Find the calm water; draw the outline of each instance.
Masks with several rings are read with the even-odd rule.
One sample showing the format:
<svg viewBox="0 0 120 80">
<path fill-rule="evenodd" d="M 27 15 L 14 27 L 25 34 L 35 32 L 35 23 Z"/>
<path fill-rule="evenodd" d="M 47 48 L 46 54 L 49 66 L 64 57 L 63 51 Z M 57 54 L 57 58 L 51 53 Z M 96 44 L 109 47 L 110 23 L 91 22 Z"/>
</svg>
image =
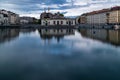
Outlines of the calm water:
<svg viewBox="0 0 120 80">
<path fill-rule="evenodd" d="M 66 29 L 60 30 L 55 30 L 51 29 L 47 30 L 47 29 L 38 30 L 18 29 L 0 29 L 0 80 L 120 80 L 120 31 L 116 30 L 100 30 L 90 29 L 86 30 L 82 29 L 78 31 L 79 30 L 64 30 Z"/>
</svg>

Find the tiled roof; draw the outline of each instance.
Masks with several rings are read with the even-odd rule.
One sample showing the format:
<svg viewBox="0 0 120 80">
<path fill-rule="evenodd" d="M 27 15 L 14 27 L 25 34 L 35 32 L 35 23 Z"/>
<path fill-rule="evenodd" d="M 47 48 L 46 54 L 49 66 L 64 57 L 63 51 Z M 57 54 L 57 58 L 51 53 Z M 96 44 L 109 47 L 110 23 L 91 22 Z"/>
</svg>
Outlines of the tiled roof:
<svg viewBox="0 0 120 80">
<path fill-rule="evenodd" d="M 117 10 L 120 10 L 120 6 L 116 6 L 114 7 L 105 9 L 94 11 L 87 13 L 82 14 L 81 16 L 84 16 L 97 14 L 104 13 Z"/>
</svg>

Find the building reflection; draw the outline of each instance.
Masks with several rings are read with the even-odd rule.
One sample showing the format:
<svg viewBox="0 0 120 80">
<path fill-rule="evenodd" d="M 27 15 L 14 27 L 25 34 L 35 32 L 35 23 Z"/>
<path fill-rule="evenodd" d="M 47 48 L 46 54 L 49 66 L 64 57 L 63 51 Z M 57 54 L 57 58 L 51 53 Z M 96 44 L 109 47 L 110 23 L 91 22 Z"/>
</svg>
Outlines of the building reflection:
<svg viewBox="0 0 120 80">
<path fill-rule="evenodd" d="M 119 46 L 120 44 L 120 30 L 112 30 L 98 29 L 80 29 L 79 31 L 83 37 L 91 38 L 96 40 L 100 40 L 101 41 L 110 43 L 114 45 Z"/>
<path fill-rule="evenodd" d="M 19 36 L 19 29 L 0 29 L 0 43 L 2 43 L 13 40 L 14 39 Z"/>
<path fill-rule="evenodd" d="M 35 29 L 20 29 L 20 33 L 26 33 L 24 34 L 34 32 L 37 30 Z"/>
<path fill-rule="evenodd" d="M 52 40 L 50 39 L 55 38 L 59 43 L 60 39 L 64 38 L 64 36 L 70 35 L 74 35 L 75 34 L 75 30 L 73 29 L 41 29 L 39 30 L 40 36 L 43 40 Z"/>
</svg>

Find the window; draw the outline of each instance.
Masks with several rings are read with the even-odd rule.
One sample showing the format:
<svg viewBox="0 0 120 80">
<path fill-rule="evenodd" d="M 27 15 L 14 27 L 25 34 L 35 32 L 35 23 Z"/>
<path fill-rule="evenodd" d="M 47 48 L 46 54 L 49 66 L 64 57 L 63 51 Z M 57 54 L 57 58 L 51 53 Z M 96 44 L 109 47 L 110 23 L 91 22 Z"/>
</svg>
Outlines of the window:
<svg viewBox="0 0 120 80">
<path fill-rule="evenodd" d="M 73 21 L 71 21 L 71 24 L 73 24 Z"/>
<path fill-rule="evenodd" d="M 56 24 L 56 21 L 53 21 L 53 24 Z"/>
<path fill-rule="evenodd" d="M 45 29 L 46 32 L 49 30 Z"/>
<path fill-rule="evenodd" d="M 63 24 L 63 21 L 61 21 L 61 24 Z"/>
<path fill-rule="evenodd" d="M 59 25 L 59 21 L 57 21 L 57 25 Z"/>
<path fill-rule="evenodd" d="M 66 21 L 66 24 L 68 24 L 68 21 Z"/>
<path fill-rule="evenodd" d="M 62 32 L 63 32 L 62 28 L 61 31 Z"/>
</svg>

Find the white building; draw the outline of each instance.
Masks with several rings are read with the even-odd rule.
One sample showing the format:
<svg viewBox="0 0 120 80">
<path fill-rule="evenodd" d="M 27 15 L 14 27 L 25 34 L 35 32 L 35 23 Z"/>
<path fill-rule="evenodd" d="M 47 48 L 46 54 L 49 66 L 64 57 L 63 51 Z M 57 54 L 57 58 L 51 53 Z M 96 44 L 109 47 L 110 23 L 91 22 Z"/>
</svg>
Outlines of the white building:
<svg viewBox="0 0 120 80">
<path fill-rule="evenodd" d="M 3 15 L 4 14 L 0 13 L 0 25 L 4 24 L 3 23 Z"/>
<path fill-rule="evenodd" d="M 9 18 L 7 14 L 3 14 L 4 16 L 4 23 L 3 21 L 4 25 L 9 25 Z"/>
<path fill-rule="evenodd" d="M 57 25 L 64 25 L 62 26 L 67 25 L 71 25 L 69 26 L 75 25 L 75 19 L 63 18 L 59 19 L 42 19 L 41 21 L 41 25 L 45 26 L 50 25 L 52 26 Z"/>
<path fill-rule="evenodd" d="M 20 17 L 20 23 L 23 24 L 29 24 L 27 23 L 31 24 L 35 23 L 36 19 L 37 18 L 32 17 L 22 16 L 24 17 Z"/>
<path fill-rule="evenodd" d="M 20 22 L 20 24 L 28 24 L 30 22 L 27 20 L 21 19 Z"/>
<path fill-rule="evenodd" d="M 4 14 L 4 23 L 6 23 L 10 25 L 10 24 L 18 24 L 19 23 L 19 15 L 10 11 L 7 11 L 7 10 L 0 10 L 0 13 Z M 7 14 L 7 17 L 6 17 Z M 8 21 L 8 22 L 5 22 Z M 7 18 L 8 18 L 8 19 Z"/>
<path fill-rule="evenodd" d="M 44 26 L 50 26 L 61 25 L 59 26 L 63 25 L 62 26 L 64 25 L 67 26 L 65 25 L 74 26 L 76 21 L 74 20 L 76 19 L 67 18 L 63 17 L 65 16 L 59 12 L 58 12 L 54 14 L 49 12 L 50 11 L 46 12 L 46 11 L 42 13 L 40 17 L 41 19 L 41 25 Z"/>
<path fill-rule="evenodd" d="M 0 10 L 1 18 L 1 23 L 0 24 L 3 25 L 8 25 L 9 24 L 9 20 L 8 13 L 6 10 Z"/>
</svg>

